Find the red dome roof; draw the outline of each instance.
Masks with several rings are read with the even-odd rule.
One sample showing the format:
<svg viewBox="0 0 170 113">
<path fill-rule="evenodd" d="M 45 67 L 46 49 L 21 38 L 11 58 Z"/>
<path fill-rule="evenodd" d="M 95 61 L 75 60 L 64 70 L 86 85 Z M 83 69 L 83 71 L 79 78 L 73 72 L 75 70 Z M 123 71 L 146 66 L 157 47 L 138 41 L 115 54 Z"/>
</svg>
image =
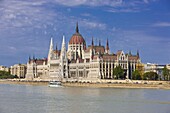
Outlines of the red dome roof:
<svg viewBox="0 0 170 113">
<path fill-rule="evenodd" d="M 81 35 L 82 34 L 77 33 L 73 34 L 73 35 L 70 40 L 69 43 L 70 44 L 85 44 L 85 40 L 84 39 Z"/>
</svg>

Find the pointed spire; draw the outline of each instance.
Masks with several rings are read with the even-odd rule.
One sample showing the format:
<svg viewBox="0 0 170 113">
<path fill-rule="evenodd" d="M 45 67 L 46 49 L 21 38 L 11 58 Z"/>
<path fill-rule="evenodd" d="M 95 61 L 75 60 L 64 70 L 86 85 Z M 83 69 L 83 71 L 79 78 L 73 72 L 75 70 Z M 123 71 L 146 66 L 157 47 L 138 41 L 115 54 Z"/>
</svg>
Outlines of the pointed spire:
<svg viewBox="0 0 170 113">
<path fill-rule="evenodd" d="M 50 45 L 50 49 L 53 49 L 53 38 L 51 37 Z"/>
<path fill-rule="evenodd" d="M 92 38 L 92 46 L 94 46 L 93 37 Z"/>
<path fill-rule="evenodd" d="M 29 56 L 29 62 L 28 60 L 29 64 L 31 61 L 30 54 Z"/>
<path fill-rule="evenodd" d="M 63 39 L 62 44 L 65 44 L 65 36 L 63 34 Z"/>
<path fill-rule="evenodd" d="M 57 44 L 56 42 L 56 51 L 58 51 Z"/>
<path fill-rule="evenodd" d="M 129 53 L 130 57 L 132 55 L 131 51 L 130 49 Z"/>
<path fill-rule="evenodd" d="M 29 62 L 31 59 L 29 54 L 29 56 Z"/>
<path fill-rule="evenodd" d="M 77 21 L 76 28 L 76 33 L 79 33 L 78 23 Z"/>
<path fill-rule="evenodd" d="M 101 40 L 99 38 L 99 46 L 101 46 Z"/>
<path fill-rule="evenodd" d="M 106 50 L 109 50 L 109 43 L 107 38 L 106 46 Z"/>
<path fill-rule="evenodd" d="M 107 39 L 105 51 L 105 53 L 109 54 L 110 53 L 109 48 L 109 44 L 108 39 Z"/>
<path fill-rule="evenodd" d="M 61 49 L 61 56 L 60 54 L 61 58 L 61 59 L 67 57 L 66 54 L 65 39 L 65 36 L 63 34 L 63 39 Z"/>
<path fill-rule="evenodd" d="M 137 57 L 139 57 L 139 50 L 137 50 Z"/>
<path fill-rule="evenodd" d="M 51 38 L 49 50 L 48 56 L 48 60 L 49 62 L 52 56 L 53 46 L 53 39 L 51 35 Z"/>
</svg>

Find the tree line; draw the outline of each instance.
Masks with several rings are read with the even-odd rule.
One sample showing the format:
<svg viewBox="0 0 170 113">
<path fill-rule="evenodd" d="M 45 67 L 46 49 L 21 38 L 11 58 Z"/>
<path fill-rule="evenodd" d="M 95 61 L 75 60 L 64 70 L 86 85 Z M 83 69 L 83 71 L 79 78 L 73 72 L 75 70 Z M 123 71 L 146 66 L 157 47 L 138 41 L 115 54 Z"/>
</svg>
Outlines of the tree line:
<svg viewBox="0 0 170 113">
<path fill-rule="evenodd" d="M 141 71 L 137 70 L 136 70 L 132 72 L 132 76 L 131 79 L 136 80 L 161 80 L 170 81 L 170 70 L 168 70 L 165 66 L 162 70 L 162 77 L 161 77 L 155 72 L 145 72 L 143 75 Z M 113 78 L 116 79 L 126 79 L 126 77 L 124 71 L 121 67 L 122 66 L 117 66 L 117 67 L 113 69 Z"/>
<path fill-rule="evenodd" d="M 2 71 L 0 71 L 0 79 L 10 79 L 17 78 L 17 76 L 15 75 L 11 75 L 10 72 Z"/>
</svg>

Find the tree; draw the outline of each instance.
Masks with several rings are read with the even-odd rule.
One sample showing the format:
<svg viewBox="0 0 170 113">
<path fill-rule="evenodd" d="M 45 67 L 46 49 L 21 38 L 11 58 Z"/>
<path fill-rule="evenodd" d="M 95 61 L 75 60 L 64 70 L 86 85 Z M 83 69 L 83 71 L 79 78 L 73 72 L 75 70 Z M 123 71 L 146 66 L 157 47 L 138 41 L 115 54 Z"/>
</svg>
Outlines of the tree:
<svg viewBox="0 0 170 113">
<path fill-rule="evenodd" d="M 17 78 L 16 76 L 12 75 L 8 72 L 4 71 L 0 71 L 0 79 L 6 79 L 10 78 L 8 79 Z"/>
<path fill-rule="evenodd" d="M 162 71 L 163 71 L 164 80 L 170 80 L 170 70 L 167 69 L 166 66 L 165 66 Z"/>
<path fill-rule="evenodd" d="M 138 70 L 134 70 L 136 71 L 133 71 L 132 75 L 132 79 L 135 80 L 141 80 L 141 75 L 139 71 Z"/>
<path fill-rule="evenodd" d="M 146 80 L 158 80 L 158 74 L 155 72 L 146 72 L 145 74 L 144 72 L 143 79 Z"/>
<path fill-rule="evenodd" d="M 118 79 L 121 78 L 119 79 L 124 79 L 125 78 L 124 74 L 124 70 L 120 67 L 122 66 L 117 66 L 117 67 L 113 69 L 113 73 L 114 77 L 113 78 Z"/>
</svg>

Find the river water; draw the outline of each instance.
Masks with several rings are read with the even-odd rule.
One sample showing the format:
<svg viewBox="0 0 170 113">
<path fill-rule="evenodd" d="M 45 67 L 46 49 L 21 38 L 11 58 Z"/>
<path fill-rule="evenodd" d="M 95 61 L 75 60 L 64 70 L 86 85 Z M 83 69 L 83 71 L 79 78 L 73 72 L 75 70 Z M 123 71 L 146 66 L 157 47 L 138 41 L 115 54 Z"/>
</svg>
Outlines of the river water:
<svg viewBox="0 0 170 113">
<path fill-rule="evenodd" d="M 156 89 L 129 89 L 107 88 L 91 88 L 71 87 L 67 87 L 51 88 L 47 86 L 38 86 L 26 85 L 6 84 L 0 84 L 0 113 L 170 113 L 170 90 Z"/>
</svg>

